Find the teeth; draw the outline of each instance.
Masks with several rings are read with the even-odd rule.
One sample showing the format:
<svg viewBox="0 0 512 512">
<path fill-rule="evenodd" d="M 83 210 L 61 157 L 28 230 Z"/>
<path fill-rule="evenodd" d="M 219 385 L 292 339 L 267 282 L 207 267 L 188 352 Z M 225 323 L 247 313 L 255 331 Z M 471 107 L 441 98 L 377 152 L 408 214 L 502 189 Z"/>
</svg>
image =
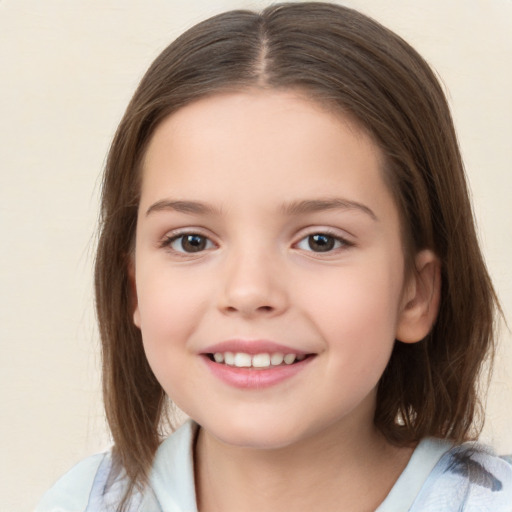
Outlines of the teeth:
<svg viewBox="0 0 512 512">
<path fill-rule="evenodd" d="M 284 359 L 284 355 L 280 353 L 276 353 L 271 356 L 271 364 L 275 366 L 282 364 Z"/>
<path fill-rule="evenodd" d="M 290 365 L 297 361 L 303 361 L 306 357 L 305 353 L 299 355 L 291 353 L 288 354 L 278 353 L 271 354 L 267 353 L 263 353 L 252 355 L 245 353 L 238 353 L 227 352 L 223 353 L 216 353 L 212 355 L 216 363 L 243 368 L 247 368 L 251 367 L 258 368 L 268 368 L 281 365 L 283 364 Z"/>
<path fill-rule="evenodd" d="M 252 363 L 252 359 L 250 355 L 249 354 L 241 353 L 236 353 L 235 356 L 234 361 L 234 365 L 237 367 L 251 367 Z"/>
<path fill-rule="evenodd" d="M 235 358 L 234 354 L 230 352 L 226 352 L 224 355 L 224 360 L 225 364 L 233 366 L 235 363 Z"/>
<path fill-rule="evenodd" d="M 260 368 L 269 367 L 271 363 L 271 359 L 269 354 L 263 353 L 262 354 L 258 354 L 253 356 L 252 359 L 252 366 Z"/>
<path fill-rule="evenodd" d="M 284 356 L 284 362 L 289 365 L 295 362 L 296 356 L 295 354 L 288 354 Z"/>
</svg>

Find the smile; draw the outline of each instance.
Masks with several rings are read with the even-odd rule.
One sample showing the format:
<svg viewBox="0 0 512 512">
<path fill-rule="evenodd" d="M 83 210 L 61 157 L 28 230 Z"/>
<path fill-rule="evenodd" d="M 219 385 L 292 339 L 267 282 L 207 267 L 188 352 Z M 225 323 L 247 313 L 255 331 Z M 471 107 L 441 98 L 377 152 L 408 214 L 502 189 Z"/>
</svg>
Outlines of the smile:
<svg viewBox="0 0 512 512">
<path fill-rule="evenodd" d="M 246 352 L 227 352 L 204 353 L 202 358 L 212 375 L 232 387 L 248 390 L 261 390 L 288 380 L 305 371 L 316 358 L 316 354 L 300 354 L 277 352 L 260 352 L 252 355 Z"/>
<path fill-rule="evenodd" d="M 229 339 L 204 348 L 199 354 L 208 369 L 214 376 L 230 386 L 238 388 L 258 390 L 275 385 L 292 378 L 296 375 L 305 371 L 317 357 L 318 353 L 308 352 L 302 349 L 263 339 Z"/>
<path fill-rule="evenodd" d="M 239 368 L 247 368 L 266 369 L 286 365 L 290 365 L 302 361 L 308 356 L 304 354 L 285 353 L 264 353 L 252 354 L 241 352 L 217 352 L 212 354 L 208 354 L 209 358 L 216 363 Z"/>
</svg>

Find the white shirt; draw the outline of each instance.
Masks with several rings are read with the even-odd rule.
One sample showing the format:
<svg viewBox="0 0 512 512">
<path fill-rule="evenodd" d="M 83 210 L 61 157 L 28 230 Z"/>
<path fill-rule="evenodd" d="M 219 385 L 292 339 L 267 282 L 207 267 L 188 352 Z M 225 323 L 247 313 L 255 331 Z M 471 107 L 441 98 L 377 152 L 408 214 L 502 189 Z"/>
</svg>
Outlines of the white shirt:
<svg viewBox="0 0 512 512">
<path fill-rule="evenodd" d="M 405 469 L 382 504 L 378 507 L 377 512 L 512 512 L 512 465 L 490 453 L 480 445 L 470 443 L 455 447 L 449 441 L 427 438 L 419 443 Z M 156 453 L 150 476 L 150 490 L 143 495 L 137 494 L 131 502 L 130 512 L 197 512 L 194 480 L 193 447 L 198 425 L 189 420 L 161 444 Z M 122 495 L 125 481 L 121 478 L 111 479 L 111 453 L 107 452 L 89 457 L 72 468 L 46 493 L 35 512 L 109 512 L 114 510 Z"/>
</svg>

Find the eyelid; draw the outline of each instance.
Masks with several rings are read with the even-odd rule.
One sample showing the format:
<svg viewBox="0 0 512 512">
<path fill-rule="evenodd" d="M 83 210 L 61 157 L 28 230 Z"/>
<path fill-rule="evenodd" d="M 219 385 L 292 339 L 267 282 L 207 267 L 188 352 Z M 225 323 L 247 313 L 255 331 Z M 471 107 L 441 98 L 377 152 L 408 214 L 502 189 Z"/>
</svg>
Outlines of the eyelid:
<svg viewBox="0 0 512 512">
<path fill-rule="evenodd" d="M 297 241 L 293 243 L 293 247 L 306 252 L 321 256 L 322 255 L 328 256 L 341 250 L 347 249 L 355 246 L 355 243 L 350 236 L 344 235 L 338 230 L 330 227 L 312 226 L 300 232 L 297 237 Z M 307 239 L 307 238 L 317 234 L 325 235 L 331 237 L 337 241 L 341 242 L 341 246 L 325 252 L 302 249 L 298 248 L 298 244 Z"/>
<path fill-rule="evenodd" d="M 166 233 L 158 242 L 158 248 L 164 249 L 177 256 L 190 258 L 191 257 L 197 257 L 219 246 L 214 240 L 212 236 L 204 232 L 205 230 L 201 228 L 190 227 L 173 230 Z M 197 252 L 193 252 L 179 251 L 171 247 L 171 244 L 177 240 L 188 235 L 196 235 L 205 238 L 214 247 L 209 247 Z"/>
<path fill-rule="evenodd" d="M 181 228 L 169 231 L 158 241 L 157 246 L 179 256 L 186 257 L 200 256 L 214 248 L 218 248 L 219 244 L 214 239 L 214 237 L 203 228 L 191 227 Z M 330 254 L 336 253 L 341 250 L 347 249 L 356 245 L 351 236 L 340 233 L 341 230 L 330 227 L 320 226 L 311 226 L 301 230 L 296 237 L 296 241 L 292 245 L 292 247 L 307 252 L 315 254 L 328 256 Z M 320 234 L 328 236 L 340 242 L 341 246 L 325 252 L 301 249 L 296 246 L 303 241 L 314 234 Z M 173 249 L 170 245 L 178 239 L 188 235 L 197 235 L 205 238 L 212 245 L 196 253 L 192 252 L 180 251 Z"/>
</svg>

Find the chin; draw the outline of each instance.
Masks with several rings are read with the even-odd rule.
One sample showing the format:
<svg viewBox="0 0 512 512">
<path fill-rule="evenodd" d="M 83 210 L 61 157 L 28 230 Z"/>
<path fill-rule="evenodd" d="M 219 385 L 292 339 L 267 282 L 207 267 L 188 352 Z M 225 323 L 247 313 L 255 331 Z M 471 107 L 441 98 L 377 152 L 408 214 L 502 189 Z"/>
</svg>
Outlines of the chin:
<svg viewBox="0 0 512 512">
<path fill-rule="evenodd" d="M 235 447 L 242 448 L 264 450 L 272 450 L 284 448 L 293 444 L 300 440 L 298 429 L 288 425 L 280 425 L 275 422 L 269 421 L 265 422 L 261 421 L 248 421 L 235 422 L 227 420 L 223 425 L 202 425 L 205 430 L 223 444 Z"/>
</svg>

